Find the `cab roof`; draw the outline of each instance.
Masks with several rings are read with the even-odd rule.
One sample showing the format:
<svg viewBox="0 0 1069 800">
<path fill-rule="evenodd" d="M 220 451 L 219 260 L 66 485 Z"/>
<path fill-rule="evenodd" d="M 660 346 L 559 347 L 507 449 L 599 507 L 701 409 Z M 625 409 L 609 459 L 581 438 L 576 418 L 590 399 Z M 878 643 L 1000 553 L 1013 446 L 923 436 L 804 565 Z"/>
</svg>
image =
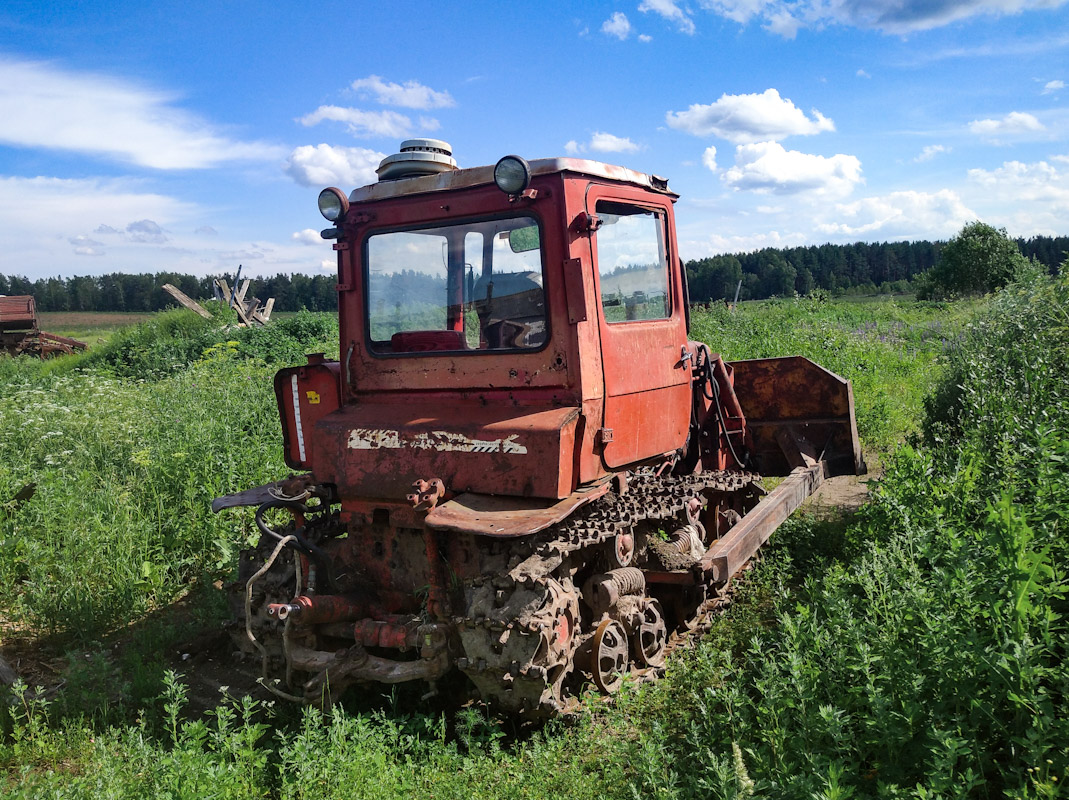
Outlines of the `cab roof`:
<svg viewBox="0 0 1069 800">
<path fill-rule="evenodd" d="M 349 201 L 353 203 L 387 199 L 419 194 L 467 188 L 494 183 L 494 165 L 446 171 L 436 174 L 416 176 L 378 182 L 354 189 L 349 196 Z M 634 185 L 675 199 L 679 196 L 668 188 L 667 179 L 621 167 L 591 160 L 574 158 L 548 158 L 529 161 L 532 177 L 558 173 L 572 173 Z"/>
</svg>

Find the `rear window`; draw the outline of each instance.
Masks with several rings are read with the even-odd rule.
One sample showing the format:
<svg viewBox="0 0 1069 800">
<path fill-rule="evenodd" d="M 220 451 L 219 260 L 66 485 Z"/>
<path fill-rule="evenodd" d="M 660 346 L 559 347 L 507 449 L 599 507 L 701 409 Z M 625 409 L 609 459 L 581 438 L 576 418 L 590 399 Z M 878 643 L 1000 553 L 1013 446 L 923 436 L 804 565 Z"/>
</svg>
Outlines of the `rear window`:
<svg viewBox="0 0 1069 800">
<path fill-rule="evenodd" d="M 548 339 L 540 225 L 533 217 L 522 216 L 372 234 L 365 243 L 367 313 L 370 351 L 379 354 L 449 351 L 529 350 L 541 348 Z"/>
</svg>

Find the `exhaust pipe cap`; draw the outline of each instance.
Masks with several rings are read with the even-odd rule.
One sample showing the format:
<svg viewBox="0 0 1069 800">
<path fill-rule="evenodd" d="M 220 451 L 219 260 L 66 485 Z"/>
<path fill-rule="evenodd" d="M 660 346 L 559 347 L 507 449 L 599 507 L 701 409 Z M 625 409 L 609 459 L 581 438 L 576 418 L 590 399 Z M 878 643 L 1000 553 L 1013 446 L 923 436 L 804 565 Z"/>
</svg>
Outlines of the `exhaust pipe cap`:
<svg viewBox="0 0 1069 800">
<path fill-rule="evenodd" d="M 451 145 L 447 142 L 435 139 L 421 138 L 402 141 L 399 152 L 382 160 L 376 171 L 379 181 L 395 180 L 403 178 L 437 174 L 458 169 L 457 164 L 452 155 Z"/>
</svg>

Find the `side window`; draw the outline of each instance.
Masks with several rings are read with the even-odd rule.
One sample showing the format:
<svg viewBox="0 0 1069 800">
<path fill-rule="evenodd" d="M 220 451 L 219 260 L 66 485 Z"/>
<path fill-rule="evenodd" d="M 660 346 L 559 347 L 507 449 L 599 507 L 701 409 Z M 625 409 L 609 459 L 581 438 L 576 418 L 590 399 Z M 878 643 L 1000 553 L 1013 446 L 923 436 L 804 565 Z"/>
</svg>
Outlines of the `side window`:
<svg viewBox="0 0 1069 800">
<path fill-rule="evenodd" d="M 617 202 L 602 200 L 596 204 L 596 213 L 602 223 L 596 234 L 598 265 L 601 290 L 601 299 L 606 321 L 610 323 L 667 318 L 671 312 L 668 290 L 668 266 L 663 215 L 648 209 Z"/>
</svg>

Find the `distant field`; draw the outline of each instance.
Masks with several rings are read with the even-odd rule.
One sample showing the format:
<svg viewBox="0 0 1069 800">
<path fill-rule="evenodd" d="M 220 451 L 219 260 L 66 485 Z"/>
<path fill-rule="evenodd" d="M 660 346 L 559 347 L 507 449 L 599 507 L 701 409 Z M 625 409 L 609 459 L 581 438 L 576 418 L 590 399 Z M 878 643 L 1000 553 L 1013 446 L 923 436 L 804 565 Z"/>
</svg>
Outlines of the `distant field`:
<svg viewBox="0 0 1069 800">
<path fill-rule="evenodd" d="M 97 343 L 101 339 L 105 339 L 117 329 L 149 320 L 156 314 L 150 312 L 39 312 L 40 325 L 42 329 L 55 334 L 72 337 L 91 344 Z"/>
</svg>

